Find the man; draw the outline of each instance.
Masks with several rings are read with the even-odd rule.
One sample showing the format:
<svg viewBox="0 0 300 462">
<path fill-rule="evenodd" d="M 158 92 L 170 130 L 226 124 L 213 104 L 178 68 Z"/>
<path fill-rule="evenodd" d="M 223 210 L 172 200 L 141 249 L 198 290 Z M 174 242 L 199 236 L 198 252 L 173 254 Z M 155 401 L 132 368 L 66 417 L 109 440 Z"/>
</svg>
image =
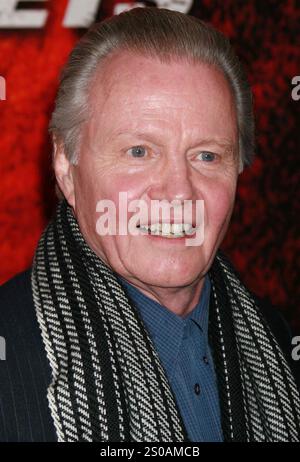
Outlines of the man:
<svg viewBox="0 0 300 462">
<path fill-rule="evenodd" d="M 64 71 L 50 127 L 54 143 L 53 163 L 58 186 L 64 197 L 39 243 L 31 269 L 4 286 L 1 293 L 1 333 L 7 340 L 7 360 L 1 363 L 1 440 L 13 441 L 299 441 L 299 395 L 289 360 L 290 354 L 289 332 L 278 314 L 262 304 L 244 286 L 228 261 L 218 250 L 227 229 L 234 204 L 238 175 L 251 161 L 253 154 L 253 122 L 251 93 L 238 60 L 223 35 L 195 18 L 162 9 L 138 8 L 94 26 L 74 49 Z M 142 213 L 134 223 L 134 204 L 143 204 L 149 211 L 155 202 L 176 203 L 167 221 L 161 210 L 156 218 Z M 104 211 L 103 200 L 113 204 L 117 222 L 115 227 L 107 214 L 107 233 L 100 218 Z M 189 215 L 179 222 L 174 211 L 187 205 L 192 204 Z M 126 216 L 119 198 L 125 195 L 129 206 Z"/>
</svg>

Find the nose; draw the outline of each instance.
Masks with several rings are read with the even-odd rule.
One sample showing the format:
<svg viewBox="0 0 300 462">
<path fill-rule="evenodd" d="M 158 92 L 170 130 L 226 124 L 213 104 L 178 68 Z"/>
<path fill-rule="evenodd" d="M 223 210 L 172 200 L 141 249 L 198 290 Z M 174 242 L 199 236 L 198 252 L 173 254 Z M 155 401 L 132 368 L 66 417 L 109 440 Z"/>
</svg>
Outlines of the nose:
<svg viewBox="0 0 300 462">
<path fill-rule="evenodd" d="M 184 201 L 193 199 L 193 188 L 191 174 L 191 170 L 189 166 L 188 161 L 185 157 L 174 156 L 173 158 L 165 160 L 156 173 L 154 181 L 148 191 L 149 198 L 153 200 L 166 200 L 170 202 L 174 200 Z"/>
</svg>

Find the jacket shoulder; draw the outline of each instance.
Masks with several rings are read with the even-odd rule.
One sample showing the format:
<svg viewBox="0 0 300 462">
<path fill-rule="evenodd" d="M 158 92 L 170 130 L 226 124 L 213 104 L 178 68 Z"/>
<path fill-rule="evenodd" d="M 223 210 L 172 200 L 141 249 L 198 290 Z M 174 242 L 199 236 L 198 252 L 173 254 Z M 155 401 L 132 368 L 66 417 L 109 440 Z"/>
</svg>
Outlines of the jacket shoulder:
<svg viewBox="0 0 300 462">
<path fill-rule="evenodd" d="M 26 304 L 33 304 L 32 294 L 31 289 L 31 270 L 30 268 L 18 274 L 0 286 L 0 309 L 3 316 L 3 311 L 7 306 L 11 309 L 17 308 Z"/>
<path fill-rule="evenodd" d="M 0 441 L 20 442 L 39 441 L 57 441 L 47 399 L 47 389 L 51 381 L 51 371 L 43 343 L 33 301 L 31 286 L 31 268 L 14 277 L 0 287 L 0 335 L 5 341 L 5 358 L 0 361 Z"/>
<path fill-rule="evenodd" d="M 5 335 L 8 341 L 13 337 L 15 346 L 18 345 L 18 336 L 23 336 L 23 338 L 27 338 L 33 335 L 40 335 L 39 332 L 33 299 L 31 285 L 31 268 L 19 273 L 0 287 L 0 335 Z"/>
</svg>

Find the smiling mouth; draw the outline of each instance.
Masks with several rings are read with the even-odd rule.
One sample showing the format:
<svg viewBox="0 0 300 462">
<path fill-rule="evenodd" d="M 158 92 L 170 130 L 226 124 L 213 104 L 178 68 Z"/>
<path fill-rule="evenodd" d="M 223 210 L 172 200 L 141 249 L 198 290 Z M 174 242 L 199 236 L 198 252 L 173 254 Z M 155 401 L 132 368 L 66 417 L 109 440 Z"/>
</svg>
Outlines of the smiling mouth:
<svg viewBox="0 0 300 462">
<path fill-rule="evenodd" d="M 141 232 L 143 234 L 148 234 L 156 236 L 164 237 L 169 238 L 174 238 L 191 237 L 195 233 L 196 229 L 192 224 L 181 224 L 177 223 L 173 224 L 165 223 L 155 223 L 157 224 L 145 225 L 137 225 L 137 227 Z"/>
</svg>

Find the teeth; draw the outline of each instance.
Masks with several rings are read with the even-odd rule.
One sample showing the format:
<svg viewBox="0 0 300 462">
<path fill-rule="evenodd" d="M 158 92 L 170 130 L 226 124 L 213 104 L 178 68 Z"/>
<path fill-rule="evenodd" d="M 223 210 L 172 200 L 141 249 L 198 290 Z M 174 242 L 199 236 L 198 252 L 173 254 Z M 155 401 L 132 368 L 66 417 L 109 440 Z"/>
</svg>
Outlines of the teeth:
<svg viewBox="0 0 300 462">
<path fill-rule="evenodd" d="M 171 224 L 163 223 L 161 227 L 161 231 L 162 235 L 167 235 L 171 234 L 172 230 L 172 226 Z"/>
<path fill-rule="evenodd" d="M 184 230 L 186 234 L 190 235 L 194 233 L 196 228 L 193 227 L 192 224 L 184 224 Z"/>
<path fill-rule="evenodd" d="M 156 224 L 152 224 L 148 226 L 139 226 L 140 230 L 145 233 L 149 233 L 153 235 L 161 235 L 161 236 L 174 238 L 175 237 L 183 237 L 184 235 L 188 235 L 193 234 L 195 230 L 191 224 L 171 224 L 165 223 L 161 224 L 157 222 Z"/>
</svg>

